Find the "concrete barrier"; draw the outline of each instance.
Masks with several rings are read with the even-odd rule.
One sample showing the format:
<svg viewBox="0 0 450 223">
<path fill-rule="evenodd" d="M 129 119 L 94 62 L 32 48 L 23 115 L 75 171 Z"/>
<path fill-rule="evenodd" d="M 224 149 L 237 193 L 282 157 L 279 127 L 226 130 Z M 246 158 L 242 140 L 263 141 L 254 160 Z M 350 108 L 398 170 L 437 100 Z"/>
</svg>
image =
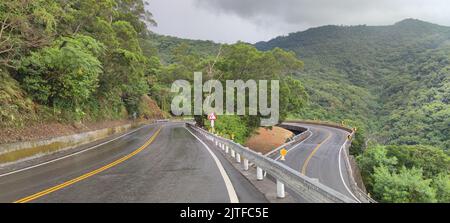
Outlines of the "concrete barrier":
<svg viewBox="0 0 450 223">
<path fill-rule="evenodd" d="M 296 126 L 288 125 L 281 123 L 282 124 L 278 124 L 277 126 L 282 128 L 290 130 L 294 132 L 302 133 L 308 130 L 309 129 L 300 126 Z"/>
<path fill-rule="evenodd" d="M 282 123 L 293 123 L 308 124 L 319 125 L 331 127 L 341 129 L 350 133 L 354 132 L 349 128 L 344 126 L 338 125 L 340 124 L 326 122 L 312 121 L 306 121 L 290 120 L 286 120 L 286 121 Z"/>
<path fill-rule="evenodd" d="M 232 152 L 249 160 L 257 166 L 257 180 L 263 180 L 263 171 L 265 171 L 277 180 L 277 194 L 280 198 L 284 197 L 284 186 L 286 186 L 294 192 L 310 202 L 329 203 L 355 203 L 356 201 L 338 192 L 333 189 L 313 180 L 310 178 L 301 174 L 297 171 L 284 164 L 257 153 L 232 141 L 212 134 L 187 122 L 186 126 L 198 134 L 203 135 L 205 138 L 214 140 L 229 146 Z"/>
<path fill-rule="evenodd" d="M 97 130 L 76 134 L 66 136 L 62 136 L 41 140 L 37 140 L 4 144 L 0 144 L 0 164 L 4 164 L 21 160 L 28 159 L 66 149 L 72 148 L 98 140 L 102 139 L 115 134 L 124 132 L 144 124 L 142 123 L 137 123 L 135 124 L 127 124 L 119 126 Z"/>
</svg>

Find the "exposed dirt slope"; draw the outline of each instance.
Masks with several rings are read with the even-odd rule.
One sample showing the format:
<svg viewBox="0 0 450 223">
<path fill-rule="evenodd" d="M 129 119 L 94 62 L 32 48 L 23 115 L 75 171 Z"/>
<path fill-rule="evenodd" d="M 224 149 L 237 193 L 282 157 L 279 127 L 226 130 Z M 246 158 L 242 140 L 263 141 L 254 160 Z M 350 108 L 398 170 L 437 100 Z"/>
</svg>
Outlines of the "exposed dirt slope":
<svg viewBox="0 0 450 223">
<path fill-rule="evenodd" d="M 287 139 L 293 135 L 294 134 L 290 131 L 279 127 L 273 127 L 272 129 L 260 128 L 258 130 L 258 134 L 256 134 L 249 139 L 247 140 L 246 145 L 247 146 L 253 150 L 264 154 L 276 148 L 285 143 Z"/>
</svg>

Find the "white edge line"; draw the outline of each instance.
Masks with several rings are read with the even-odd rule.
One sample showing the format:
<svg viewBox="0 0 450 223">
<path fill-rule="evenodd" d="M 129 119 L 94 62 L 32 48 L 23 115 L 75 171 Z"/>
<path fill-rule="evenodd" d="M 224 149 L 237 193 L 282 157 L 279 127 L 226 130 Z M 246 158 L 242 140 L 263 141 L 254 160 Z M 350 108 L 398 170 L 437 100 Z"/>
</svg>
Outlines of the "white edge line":
<svg viewBox="0 0 450 223">
<path fill-rule="evenodd" d="M 6 173 L 0 175 L 0 177 L 2 177 L 10 175 L 28 170 L 39 167 L 45 165 L 64 159 L 83 153 L 89 151 L 98 147 L 106 144 L 116 140 L 123 137 L 131 134 L 147 126 L 148 125 L 144 125 L 144 126 L 138 128 L 132 131 L 125 134 L 119 136 L 115 138 L 88 148 L 74 153 L 51 160 L 41 163 L 27 167 L 17 170 Z"/>
<path fill-rule="evenodd" d="M 351 191 L 346 184 L 342 174 L 341 162 L 342 154 L 342 150 L 344 146 L 341 146 L 339 151 L 338 160 L 338 164 L 340 177 L 342 181 L 344 186 L 346 189 L 351 195 L 358 203 L 362 203 L 361 202 Z M 309 136 L 301 142 L 293 147 L 294 148 L 289 149 L 288 152 L 293 149 L 294 149 L 300 145 L 310 137 L 314 134 L 313 133 L 311 130 L 311 135 Z M 275 159 L 278 160 L 281 156 Z"/>
<path fill-rule="evenodd" d="M 362 203 L 361 202 L 351 191 L 348 187 L 347 184 L 346 184 L 342 174 L 341 161 L 342 156 L 341 153 L 344 147 L 343 145 L 342 145 L 339 152 L 338 162 L 339 170 L 340 177 L 344 185 L 344 186 L 346 189 L 358 203 Z"/>
<path fill-rule="evenodd" d="M 229 198 L 231 203 L 239 203 L 239 199 L 238 198 L 235 190 L 230 179 L 221 163 L 217 157 L 205 143 L 198 137 L 187 128 L 185 127 L 187 131 L 188 131 L 205 147 L 213 158 L 217 166 L 218 167 L 226 186 Z"/>
<path fill-rule="evenodd" d="M 313 132 L 309 130 L 308 130 L 311 134 L 306 138 L 299 143 L 294 146 L 288 150 L 287 151 L 286 157 L 288 155 L 289 151 L 290 151 L 297 148 L 299 146 L 313 135 Z M 280 155 L 274 160 L 277 160 L 281 158 L 281 155 Z"/>
</svg>

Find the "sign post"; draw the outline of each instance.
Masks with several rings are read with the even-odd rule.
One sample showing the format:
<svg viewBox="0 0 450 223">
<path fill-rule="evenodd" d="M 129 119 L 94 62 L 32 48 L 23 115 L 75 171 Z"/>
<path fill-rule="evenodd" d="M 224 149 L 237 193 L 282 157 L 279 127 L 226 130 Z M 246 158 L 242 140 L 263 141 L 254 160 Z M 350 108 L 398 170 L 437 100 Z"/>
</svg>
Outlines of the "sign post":
<svg viewBox="0 0 450 223">
<path fill-rule="evenodd" d="M 283 147 L 280 151 L 281 159 L 280 160 L 284 161 L 285 159 L 286 153 L 287 155 L 287 150 L 284 148 Z"/>
<path fill-rule="evenodd" d="M 208 115 L 208 120 L 210 120 L 212 131 L 215 132 L 214 129 L 214 122 L 217 118 L 214 112 Z"/>
</svg>

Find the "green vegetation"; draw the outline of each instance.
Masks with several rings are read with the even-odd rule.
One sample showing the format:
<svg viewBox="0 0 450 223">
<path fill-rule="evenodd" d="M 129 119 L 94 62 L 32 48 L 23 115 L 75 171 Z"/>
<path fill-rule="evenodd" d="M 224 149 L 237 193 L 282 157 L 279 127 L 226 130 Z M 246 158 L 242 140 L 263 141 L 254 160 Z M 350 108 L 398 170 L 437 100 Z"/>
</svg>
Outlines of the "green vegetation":
<svg viewBox="0 0 450 223">
<path fill-rule="evenodd" d="M 140 40 L 150 36 L 145 23 L 154 23 L 149 12 L 145 11 L 143 0 L 90 0 L 54 1 L 45 0 L 31 1 L 16 1 L 8 0 L 0 2 L 0 59 L 1 85 L 0 110 L 2 127 L 21 127 L 24 122 L 69 121 L 92 121 L 108 119 L 121 119 L 136 115 L 142 117 L 148 117 L 150 112 L 146 104 L 151 100 L 147 96 L 151 83 L 151 70 L 159 64 L 155 60 L 156 54 L 150 54 L 142 50 Z"/>
<path fill-rule="evenodd" d="M 19 75 L 23 77 L 22 82 L 25 90 L 32 96 L 35 101 L 45 105 L 50 105 L 54 107 L 65 107 L 78 109 L 80 105 L 86 102 L 98 86 L 98 78 L 102 71 L 101 63 L 96 57 L 103 49 L 103 45 L 91 38 L 86 36 L 78 36 L 74 38 L 63 38 L 54 42 L 53 46 L 44 48 L 32 53 L 30 57 L 22 59 L 19 69 Z M 59 47 L 65 42 L 65 47 Z"/>
<path fill-rule="evenodd" d="M 375 199 L 385 202 L 450 202 L 450 105 L 450 28 L 410 19 L 388 26 L 327 26 L 311 29 L 253 45 L 242 43 L 223 45 L 207 41 L 187 40 L 154 34 L 147 30 L 147 24 L 154 24 L 150 13 L 146 11 L 142 0 L 52 0 L 21 1 L 7 0 L 0 3 L 0 127 L 22 127 L 31 122 L 73 122 L 128 118 L 136 116 L 143 118 L 152 118 L 158 106 L 168 114 L 173 95 L 170 91 L 172 81 L 180 79 L 192 81 L 194 71 L 203 71 L 203 80 L 217 79 L 225 85 L 224 80 L 280 80 L 280 113 L 282 121 L 285 117 L 343 122 L 357 130 L 350 152 L 357 157 L 366 186 Z M 261 116 L 246 116 L 223 116 L 218 119 L 217 131 L 227 137 L 234 135 L 236 141 L 243 143 L 259 126 Z M 207 125 L 206 116 L 195 116 L 199 125 Z"/>
<path fill-rule="evenodd" d="M 2 70 L 0 70 L 0 127 L 11 126 L 24 126 L 27 121 L 34 120 L 38 118 L 34 115 L 34 105 L 31 99 L 30 99 L 25 96 L 26 94 L 21 88 L 19 84 L 15 79 L 11 78 L 9 74 Z M 28 113 L 27 120 L 22 115 Z M 45 117 L 40 117 L 43 119 Z"/>
<path fill-rule="evenodd" d="M 242 118 L 238 116 L 234 115 L 224 115 L 226 116 L 221 116 L 220 119 L 216 120 L 215 123 L 215 131 L 222 136 L 231 139 L 233 138 L 234 141 L 240 143 L 240 144 L 244 144 L 246 140 L 250 135 L 250 133 L 251 133 L 247 127 L 248 126 L 242 124 L 243 122 Z M 204 122 L 207 129 L 211 130 L 210 122 Z M 249 120 L 245 120 L 243 121 L 248 121 Z"/>
<path fill-rule="evenodd" d="M 26 122 L 41 122 L 56 121 L 65 122 L 94 121 L 108 119 L 120 119 L 132 117 L 152 117 L 152 99 L 156 100 L 160 108 L 168 113 L 173 95 L 170 91 L 171 84 L 178 79 L 192 80 L 194 71 L 203 71 L 205 81 L 209 79 L 218 79 L 223 82 L 228 79 L 280 79 L 282 93 L 289 96 L 305 94 L 301 83 L 297 80 L 292 79 L 289 75 L 303 67 L 303 63 L 296 58 L 295 54 L 278 49 L 262 53 L 249 44 L 218 45 L 210 41 L 197 41 L 157 35 L 147 31 L 146 23 L 154 23 L 149 12 L 145 11 L 143 0 L 86 0 L 58 1 L 40 0 L 38 1 L 3 1 L 0 5 L 0 60 L 1 78 L 5 84 L 1 89 L 1 118 L 3 127 L 21 127 Z M 247 127 L 235 135 L 242 143 L 258 126 L 261 116 L 237 116 L 222 120 L 232 123 L 246 123 Z M 297 110 L 304 105 L 304 97 L 283 97 L 281 101 L 282 111 Z M 287 116 L 285 111 L 281 117 Z"/>
<path fill-rule="evenodd" d="M 389 146 L 372 146 L 365 150 L 357 159 L 359 165 L 362 170 L 362 174 L 365 180 L 366 187 L 372 192 L 375 199 L 384 202 L 450 202 L 448 189 L 450 184 L 450 156 L 444 153 L 441 149 L 430 146 L 391 145 Z"/>
<path fill-rule="evenodd" d="M 388 168 L 383 166 L 375 168 L 373 192 L 380 196 L 376 198 L 383 202 L 409 203 L 414 202 L 435 202 L 435 192 L 430 186 L 431 180 L 424 180 L 422 177 L 422 171 L 416 168 L 410 169 L 402 168 L 399 173 L 391 173 Z"/>
<path fill-rule="evenodd" d="M 156 52 L 160 57 L 162 63 L 166 64 L 170 64 L 176 62 L 175 56 L 175 52 L 180 49 L 181 44 L 190 54 L 199 56 L 204 57 L 215 56 L 218 52 L 221 45 L 210 41 L 192 40 L 177 38 L 178 37 L 167 36 L 150 33 L 148 38 L 142 39 L 141 40 L 146 47 L 143 47 L 144 52 Z"/>
<path fill-rule="evenodd" d="M 154 76 L 157 84 L 153 85 L 151 89 L 151 94 L 159 103 L 161 108 L 169 110 L 172 95 L 170 92 L 170 88 L 174 80 L 181 79 L 193 82 L 193 73 L 196 71 L 202 71 L 204 81 L 215 79 L 221 81 L 223 86 L 226 86 L 225 80 L 241 80 L 245 81 L 250 79 L 257 80 L 280 80 L 280 95 L 284 95 L 280 99 L 280 115 L 282 119 L 289 115 L 287 111 L 298 110 L 304 106 L 307 96 L 303 86 L 301 82 L 292 78 L 291 74 L 303 68 L 303 62 L 297 59 L 295 54 L 277 48 L 273 50 L 264 52 L 257 50 L 254 46 L 243 43 L 238 43 L 230 45 L 221 45 L 214 54 L 207 53 L 201 54 L 192 49 L 196 45 L 190 45 L 187 43 L 183 42 L 172 48 L 172 63 L 166 66 L 162 66 L 156 71 Z M 243 143 L 259 127 L 261 115 L 253 116 L 245 115 L 243 116 L 221 116 L 219 119 L 220 124 L 216 130 L 225 136 L 230 137 L 231 132 L 235 131 L 234 135 L 237 141 Z M 198 124 L 205 125 L 206 116 L 195 117 Z M 249 101 L 246 99 L 246 108 L 248 109 Z M 199 42 L 201 46 L 205 42 Z M 204 98 L 208 97 L 205 93 Z M 246 126 L 244 129 L 242 125 Z"/>
<path fill-rule="evenodd" d="M 268 42 L 256 43 L 257 48 L 266 50 L 276 47 L 292 50 L 305 61 L 305 71 L 296 76 L 304 82 L 311 99 L 311 107 L 298 114 L 298 117 L 324 119 L 339 121 L 346 118 L 362 122 L 375 133 L 381 130 L 380 134 L 371 135 L 385 143 L 429 144 L 448 149 L 449 122 L 450 118 L 448 101 L 449 95 L 449 78 L 450 50 L 449 46 L 450 28 L 409 19 L 390 26 L 371 27 L 367 26 L 354 26 L 350 27 L 328 26 L 311 29 L 284 37 L 279 37 Z"/>
<path fill-rule="evenodd" d="M 450 40 L 450 28 L 411 19 L 407 19 L 391 26 L 324 26 L 255 44 L 258 49 L 269 50 L 278 47 L 295 52 L 305 63 L 305 70 L 295 75 L 303 82 L 310 99 L 306 108 L 295 112 L 290 116 L 305 119 L 315 119 L 339 122 L 343 120 L 349 125 L 358 129 L 350 151 L 353 155 L 357 156 L 367 188 L 376 199 L 386 202 L 448 202 L 448 194 L 443 192 L 448 186 L 448 157 L 450 145 Z M 389 146 L 376 146 L 383 143 Z"/>
</svg>

